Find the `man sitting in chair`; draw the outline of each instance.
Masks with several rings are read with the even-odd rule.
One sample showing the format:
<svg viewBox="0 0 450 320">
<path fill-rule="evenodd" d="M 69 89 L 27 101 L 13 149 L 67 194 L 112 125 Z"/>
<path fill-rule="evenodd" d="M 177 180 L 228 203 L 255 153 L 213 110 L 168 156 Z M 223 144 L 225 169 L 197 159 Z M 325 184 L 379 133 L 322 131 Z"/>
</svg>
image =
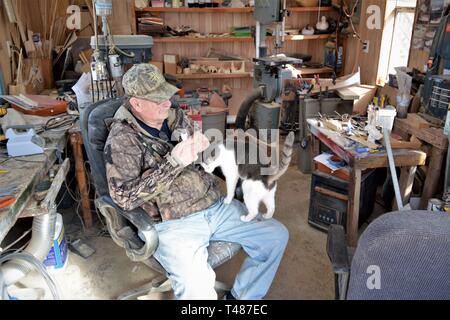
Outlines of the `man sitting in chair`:
<svg viewBox="0 0 450 320">
<path fill-rule="evenodd" d="M 208 139 L 201 133 L 195 133 L 193 124 L 181 109 L 172 109 L 169 99 L 179 90 L 167 82 L 157 68 L 150 64 L 141 64 L 132 67 L 124 76 L 123 85 L 128 101 L 116 112 L 104 150 L 108 183 L 111 196 L 115 203 L 125 210 L 131 210 L 141 207 L 156 221 L 155 227 L 159 236 L 159 245 L 154 256 L 167 272 L 177 299 L 217 299 L 215 288 L 215 273 L 209 265 L 207 248 L 211 240 L 239 243 L 248 256 L 235 280 L 233 287 L 226 297 L 230 299 L 260 300 L 266 295 L 276 273 L 288 240 L 288 231 L 282 224 L 273 219 L 260 221 L 242 222 L 240 217 L 246 210 L 245 206 L 237 200 L 226 206 L 213 176 L 191 165 L 198 159 L 198 155 L 209 147 Z M 188 130 L 192 136 L 183 142 L 172 142 L 171 135 L 181 129 Z"/>
</svg>

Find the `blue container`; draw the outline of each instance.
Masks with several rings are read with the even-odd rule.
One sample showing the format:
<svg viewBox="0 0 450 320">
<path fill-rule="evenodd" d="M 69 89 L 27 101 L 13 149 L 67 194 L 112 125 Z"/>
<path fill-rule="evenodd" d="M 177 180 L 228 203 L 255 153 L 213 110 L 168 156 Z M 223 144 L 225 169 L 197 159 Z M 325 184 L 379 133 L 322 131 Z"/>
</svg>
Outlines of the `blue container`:
<svg viewBox="0 0 450 320">
<path fill-rule="evenodd" d="M 58 213 L 55 228 L 55 233 L 53 241 L 53 245 L 49 253 L 44 261 L 44 265 L 48 268 L 53 269 L 61 269 L 65 266 L 68 259 L 68 246 L 66 241 L 62 216 Z"/>
</svg>

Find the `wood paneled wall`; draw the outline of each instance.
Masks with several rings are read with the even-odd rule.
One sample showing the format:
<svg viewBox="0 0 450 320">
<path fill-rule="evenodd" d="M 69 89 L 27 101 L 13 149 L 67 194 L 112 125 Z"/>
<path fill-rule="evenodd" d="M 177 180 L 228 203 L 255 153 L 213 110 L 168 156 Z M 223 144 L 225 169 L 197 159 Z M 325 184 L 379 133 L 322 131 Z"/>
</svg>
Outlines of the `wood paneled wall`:
<svg viewBox="0 0 450 320">
<path fill-rule="evenodd" d="M 23 20 L 24 28 L 28 28 L 33 31 L 43 33 L 45 29 L 49 30 L 51 24 L 53 9 L 57 5 L 55 24 L 64 27 L 68 16 L 66 12 L 68 6 L 72 4 L 79 5 L 91 4 L 92 0 L 13 0 L 19 13 Z M 131 34 L 133 19 L 130 8 L 134 4 L 134 0 L 113 0 L 113 16 L 109 19 L 113 34 Z M 12 83 L 8 53 L 7 48 L 7 41 L 11 41 L 10 30 L 16 28 L 15 25 L 10 25 L 5 13 L 2 0 L 0 3 L 0 65 L 6 86 Z M 61 41 L 56 45 L 62 45 L 69 31 L 62 27 Z M 83 36 L 90 36 L 92 33 L 91 29 L 86 29 L 87 32 L 83 32 Z M 57 35 L 53 33 L 53 39 Z"/>
<path fill-rule="evenodd" d="M 409 62 L 408 66 L 411 68 L 415 68 L 423 72 L 425 72 L 425 66 L 428 60 L 429 56 L 429 52 L 423 50 L 411 49 L 410 53 Z"/>
<path fill-rule="evenodd" d="M 370 5 L 378 5 L 381 9 L 381 17 L 385 16 L 386 0 L 362 0 L 362 6 L 360 23 L 357 28 L 360 34 L 362 40 L 370 40 L 369 53 L 364 53 L 362 50 L 362 45 L 357 38 L 351 38 L 347 39 L 346 54 L 345 59 L 346 63 L 345 68 L 345 73 L 350 73 L 357 70 L 359 66 L 361 73 L 361 83 L 375 85 L 377 80 L 378 65 L 380 54 L 380 49 L 382 41 L 384 23 L 384 19 L 382 19 L 382 26 L 381 30 L 368 30 L 366 23 L 368 16 L 367 9 Z"/>
<path fill-rule="evenodd" d="M 9 24 L 6 19 L 4 7 L 0 3 L 0 62 L 0 67 L 3 75 L 3 79 L 6 85 L 11 84 L 11 68 L 8 55 L 7 42 L 11 40 L 9 29 Z"/>
</svg>

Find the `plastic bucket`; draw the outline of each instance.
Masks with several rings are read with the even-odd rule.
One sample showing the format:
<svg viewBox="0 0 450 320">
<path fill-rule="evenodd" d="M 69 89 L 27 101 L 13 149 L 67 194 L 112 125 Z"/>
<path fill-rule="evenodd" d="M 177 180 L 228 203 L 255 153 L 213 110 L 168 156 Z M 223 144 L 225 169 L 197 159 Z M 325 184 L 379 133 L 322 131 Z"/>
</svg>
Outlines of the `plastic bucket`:
<svg viewBox="0 0 450 320">
<path fill-rule="evenodd" d="M 55 227 L 55 232 L 53 240 L 53 245 L 49 253 L 44 261 L 44 265 L 49 269 L 55 269 L 55 270 L 64 268 L 67 262 L 68 258 L 68 246 L 65 237 L 63 221 L 62 217 L 58 212 Z"/>
</svg>

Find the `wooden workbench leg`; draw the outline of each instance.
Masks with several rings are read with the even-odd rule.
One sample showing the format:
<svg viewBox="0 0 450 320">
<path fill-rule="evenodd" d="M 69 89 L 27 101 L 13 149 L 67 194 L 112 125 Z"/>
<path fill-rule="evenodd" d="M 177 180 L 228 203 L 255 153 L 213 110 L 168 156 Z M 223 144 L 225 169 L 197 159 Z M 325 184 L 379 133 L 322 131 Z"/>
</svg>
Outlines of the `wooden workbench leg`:
<svg viewBox="0 0 450 320">
<path fill-rule="evenodd" d="M 312 133 L 309 137 L 310 145 L 308 148 L 311 148 L 311 157 L 309 160 L 310 163 L 309 166 L 312 172 L 316 171 L 315 170 L 315 167 L 314 160 L 320 153 L 320 140 L 316 138 Z"/>
<path fill-rule="evenodd" d="M 409 203 L 410 196 L 411 196 L 414 179 L 417 167 L 413 166 L 414 167 L 402 167 L 401 170 L 400 180 L 399 182 L 401 195 L 402 197 L 403 205 L 405 205 Z M 395 202 L 395 207 L 397 207 L 397 205 Z"/>
<path fill-rule="evenodd" d="M 351 247 L 356 247 L 358 239 L 358 231 L 359 215 L 360 201 L 361 179 L 361 169 L 353 169 L 352 174 L 351 180 L 349 186 L 349 197 L 347 215 L 347 233 L 348 245 Z"/>
<path fill-rule="evenodd" d="M 432 154 L 425 181 L 421 199 L 420 204 L 420 209 L 426 209 L 428 204 L 428 200 L 434 196 L 437 192 L 438 185 L 442 171 L 441 170 L 445 155 L 445 151 L 437 148 L 433 146 Z"/>
<path fill-rule="evenodd" d="M 84 158 L 82 150 L 82 140 L 80 133 L 73 133 L 70 135 L 70 139 L 73 151 L 75 164 L 77 182 L 80 192 L 83 218 L 84 222 L 86 228 L 91 228 L 93 223 L 92 222 L 92 216 L 90 203 L 87 182 L 85 169 L 84 164 Z"/>
<path fill-rule="evenodd" d="M 312 157 L 313 159 L 320 154 L 320 140 L 316 137 L 313 135 L 311 135 L 311 145 Z"/>
</svg>

